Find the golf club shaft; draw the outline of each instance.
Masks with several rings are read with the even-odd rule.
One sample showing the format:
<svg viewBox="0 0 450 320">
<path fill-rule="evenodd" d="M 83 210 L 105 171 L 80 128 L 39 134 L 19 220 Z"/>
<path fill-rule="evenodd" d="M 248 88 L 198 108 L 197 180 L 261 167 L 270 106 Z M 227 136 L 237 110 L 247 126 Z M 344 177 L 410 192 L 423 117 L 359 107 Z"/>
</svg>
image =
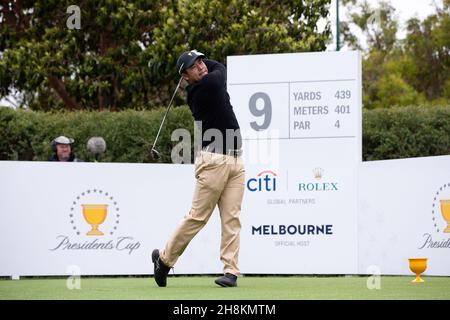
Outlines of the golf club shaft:
<svg viewBox="0 0 450 320">
<path fill-rule="evenodd" d="M 154 143 L 152 147 L 152 150 L 154 150 L 156 144 L 160 134 L 162 128 L 168 113 L 170 109 L 172 103 L 177 91 L 178 91 L 180 85 L 183 78 L 184 77 L 180 77 L 180 79 L 174 92 L 172 96 L 167 109 L 165 113 L 161 123 L 156 137 Z"/>
</svg>

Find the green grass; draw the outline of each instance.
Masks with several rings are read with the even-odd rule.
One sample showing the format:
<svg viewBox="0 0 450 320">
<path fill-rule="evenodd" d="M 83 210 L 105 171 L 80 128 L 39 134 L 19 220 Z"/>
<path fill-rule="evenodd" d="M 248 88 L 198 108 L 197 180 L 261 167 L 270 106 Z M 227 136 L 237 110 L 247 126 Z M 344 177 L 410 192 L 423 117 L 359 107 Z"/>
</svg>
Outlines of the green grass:
<svg viewBox="0 0 450 320">
<path fill-rule="evenodd" d="M 81 278 L 81 289 L 68 290 L 66 286 L 67 279 L 44 279 L 0 280 L 0 299 L 120 299 L 205 300 L 211 299 L 218 300 L 238 300 L 317 299 L 442 299 L 450 300 L 450 277 L 424 277 L 426 283 L 418 284 L 411 283 L 412 277 L 401 277 L 385 276 L 381 277 L 381 288 L 370 290 L 366 287 L 368 277 L 305 277 L 301 276 L 277 277 L 265 277 L 243 276 L 238 279 L 238 288 L 221 288 L 214 284 L 215 277 L 209 276 L 181 277 L 169 277 L 167 288 L 158 288 L 152 278 L 135 277 L 113 278 Z"/>
</svg>

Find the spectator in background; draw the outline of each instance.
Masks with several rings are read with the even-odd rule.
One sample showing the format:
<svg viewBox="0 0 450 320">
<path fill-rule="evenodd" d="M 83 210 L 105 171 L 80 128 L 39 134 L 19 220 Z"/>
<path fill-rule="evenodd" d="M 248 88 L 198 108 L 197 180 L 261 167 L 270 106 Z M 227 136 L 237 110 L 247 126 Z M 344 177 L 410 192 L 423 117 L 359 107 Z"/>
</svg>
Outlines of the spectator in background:
<svg viewBox="0 0 450 320">
<path fill-rule="evenodd" d="M 72 144 L 74 143 L 74 139 L 68 138 L 64 136 L 59 136 L 53 140 L 51 145 L 53 153 L 49 160 L 49 161 L 72 162 L 79 162 L 79 159 L 76 158 L 74 153 L 73 151 Z"/>
</svg>

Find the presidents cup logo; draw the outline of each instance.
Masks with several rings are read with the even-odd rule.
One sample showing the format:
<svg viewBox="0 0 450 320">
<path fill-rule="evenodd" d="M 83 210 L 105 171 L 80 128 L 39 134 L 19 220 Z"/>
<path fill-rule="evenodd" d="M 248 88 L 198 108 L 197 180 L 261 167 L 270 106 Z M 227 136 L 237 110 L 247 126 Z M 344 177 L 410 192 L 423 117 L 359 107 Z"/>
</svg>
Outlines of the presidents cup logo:
<svg viewBox="0 0 450 320">
<path fill-rule="evenodd" d="M 70 227 L 76 236 L 74 241 L 67 235 L 57 235 L 57 245 L 50 251 L 67 250 L 114 250 L 126 252 L 130 254 L 140 247 L 140 242 L 134 240 L 134 237 L 129 235 L 115 235 L 118 231 L 121 220 L 121 209 L 119 204 L 115 197 L 108 191 L 96 188 L 91 188 L 82 192 L 75 197 L 68 208 L 68 215 Z"/>
<path fill-rule="evenodd" d="M 443 233 L 450 234 L 450 183 L 443 185 L 437 190 L 433 199 L 432 208 L 432 217 L 433 225 L 437 233 Z"/>
<path fill-rule="evenodd" d="M 84 191 L 78 195 L 73 200 L 70 206 L 69 219 L 72 228 L 77 235 L 98 236 L 104 236 L 105 234 L 114 235 L 118 228 L 120 223 L 120 207 L 114 196 L 107 191 L 93 188 Z"/>
<path fill-rule="evenodd" d="M 444 200 L 440 200 L 440 206 L 442 215 L 445 220 L 445 221 L 447 224 L 447 225 L 443 232 L 446 233 L 450 233 L 450 199 L 446 199 Z"/>
<path fill-rule="evenodd" d="M 98 229 L 99 225 L 103 223 L 106 217 L 108 205 L 104 204 L 82 204 L 83 215 L 86 221 L 91 224 L 92 228 L 86 235 L 104 236 L 104 233 Z"/>
<path fill-rule="evenodd" d="M 423 243 L 418 249 L 429 248 L 450 248 L 450 182 L 441 186 L 436 192 L 433 198 L 431 209 L 431 219 L 433 230 L 433 232 L 429 233 L 425 233 L 423 236 Z"/>
</svg>

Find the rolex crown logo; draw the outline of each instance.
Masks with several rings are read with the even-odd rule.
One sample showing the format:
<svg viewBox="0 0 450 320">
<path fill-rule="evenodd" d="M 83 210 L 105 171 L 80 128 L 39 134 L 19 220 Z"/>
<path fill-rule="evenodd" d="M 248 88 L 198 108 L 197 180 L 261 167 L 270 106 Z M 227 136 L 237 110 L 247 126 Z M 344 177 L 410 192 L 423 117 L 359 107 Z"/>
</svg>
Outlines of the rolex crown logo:
<svg viewBox="0 0 450 320">
<path fill-rule="evenodd" d="M 314 177 L 316 180 L 320 180 L 322 178 L 323 172 L 324 170 L 322 168 L 318 167 L 313 170 Z"/>
</svg>

